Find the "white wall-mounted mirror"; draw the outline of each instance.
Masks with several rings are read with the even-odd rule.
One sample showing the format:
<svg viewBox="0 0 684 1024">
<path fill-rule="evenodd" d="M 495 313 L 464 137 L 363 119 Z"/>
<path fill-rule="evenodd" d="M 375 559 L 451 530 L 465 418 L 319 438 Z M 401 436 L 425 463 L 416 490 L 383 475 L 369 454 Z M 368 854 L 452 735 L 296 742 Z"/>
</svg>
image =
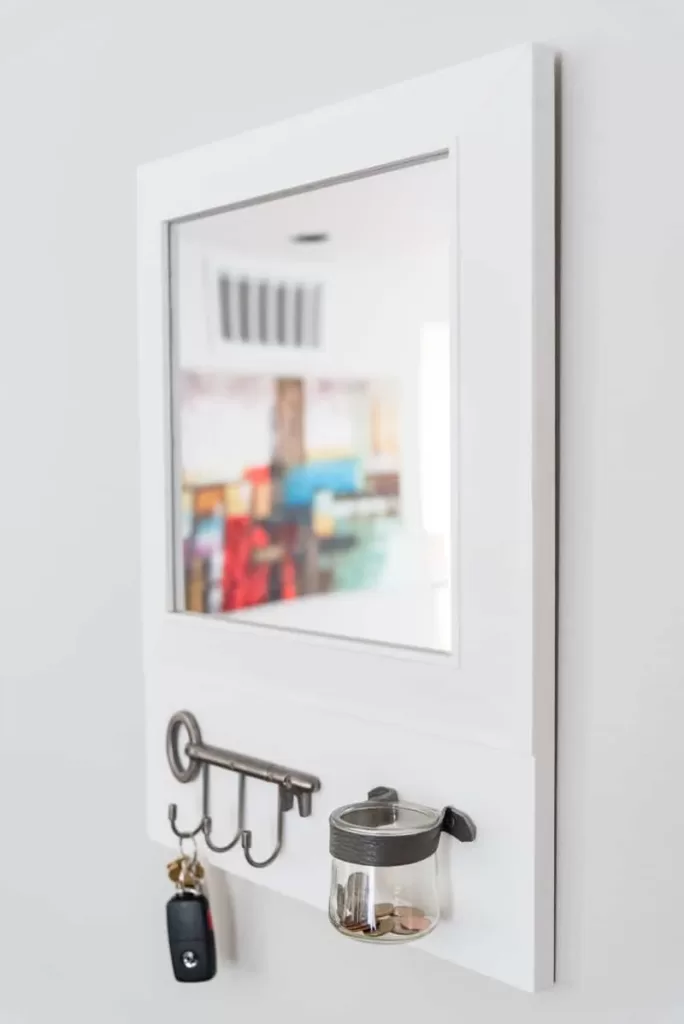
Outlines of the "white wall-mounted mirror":
<svg viewBox="0 0 684 1024">
<path fill-rule="evenodd" d="M 451 651 L 451 422 L 449 245 L 455 185 L 453 166 L 443 155 L 175 222 L 171 226 L 171 314 L 174 382 L 175 610 L 239 619 L 255 624 L 438 651 Z"/>
<path fill-rule="evenodd" d="M 202 787 L 178 785 L 163 751 L 169 715 L 187 708 L 202 722 L 208 743 L 307 771 L 322 781 L 309 818 L 286 823 L 282 852 L 267 870 L 255 872 L 240 848 L 206 855 L 213 864 L 329 911 L 329 815 L 377 785 L 392 785 L 408 803 L 465 809 L 479 827 L 478 843 L 441 843 L 441 922 L 423 941 L 425 951 L 529 990 L 550 983 L 553 976 L 554 870 L 554 57 L 544 49 L 521 47 L 170 158 L 140 170 L 139 212 L 143 606 L 148 728 L 148 823 L 151 836 L 169 842 L 168 803 L 177 803 L 180 823 L 199 821 Z M 278 843 L 272 786 L 249 787 L 248 821 L 259 861 Z M 218 804 L 222 834 L 233 835 L 237 823 L 236 788 L 230 784 Z"/>
</svg>

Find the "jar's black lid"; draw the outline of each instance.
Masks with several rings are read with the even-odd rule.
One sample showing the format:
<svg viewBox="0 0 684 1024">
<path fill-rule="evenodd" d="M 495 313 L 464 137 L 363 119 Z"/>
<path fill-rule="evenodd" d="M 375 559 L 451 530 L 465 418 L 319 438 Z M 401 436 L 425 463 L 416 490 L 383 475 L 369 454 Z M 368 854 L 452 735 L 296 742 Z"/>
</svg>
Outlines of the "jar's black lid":
<svg viewBox="0 0 684 1024">
<path fill-rule="evenodd" d="M 438 846 L 443 816 L 443 812 L 422 806 L 381 800 L 346 805 L 335 810 L 330 817 L 330 852 L 334 858 L 361 865 L 394 866 L 419 862 L 432 855 Z"/>
</svg>

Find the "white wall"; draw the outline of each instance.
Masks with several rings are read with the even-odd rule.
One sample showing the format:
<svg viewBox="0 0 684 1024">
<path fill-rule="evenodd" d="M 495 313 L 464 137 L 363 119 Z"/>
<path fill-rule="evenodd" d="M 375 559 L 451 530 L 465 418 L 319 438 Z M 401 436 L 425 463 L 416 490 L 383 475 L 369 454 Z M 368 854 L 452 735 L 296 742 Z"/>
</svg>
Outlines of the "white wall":
<svg viewBox="0 0 684 1024">
<path fill-rule="evenodd" d="M 683 10 L 679 0 L 479 0 L 347 0 L 346 4 L 145 0 L 0 0 L 0 469 L 3 481 L 0 520 L 0 817 L 0 1017 L 4 1024 L 38 1024 L 48 1020 L 106 1024 L 232 1020 L 271 1021 L 283 1006 L 299 1022 L 343 1022 L 364 1012 L 406 1024 L 427 1013 L 466 1024 L 598 1022 L 602 1024 L 671 1024 L 684 1020 L 684 743 L 684 588 L 682 447 L 684 358 L 682 284 L 684 145 L 681 128 Z M 466 974 L 414 950 L 372 951 L 337 938 L 317 912 L 247 884 L 231 883 L 230 962 L 211 986 L 179 988 L 170 981 L 163 935 L 164 856 L 143 837 L 143 703 L 138 612 L 134 167 L 141 162 L 532 37 L 563 50 L 563 310 L 559 864 L 559 985 L 549 994 L 531 998 Z"/>
</svg>

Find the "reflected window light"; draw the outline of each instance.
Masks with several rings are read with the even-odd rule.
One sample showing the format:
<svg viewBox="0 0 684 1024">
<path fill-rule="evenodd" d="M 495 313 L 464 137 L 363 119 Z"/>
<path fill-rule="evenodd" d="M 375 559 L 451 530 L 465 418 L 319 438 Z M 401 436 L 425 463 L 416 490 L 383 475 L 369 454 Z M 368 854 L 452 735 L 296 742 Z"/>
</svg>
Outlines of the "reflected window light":
<svg viewBox="0 0 684 1024">
<path fill-rule="evenodd" d="M 421 332 L 420 355 L 420 438 L 421 506 L 422 525 L 427 539 L 432 581 L 435 585 L 448 584 L 451 559 L 450 535 L 451 519 L 451 427 L 450 402 L 451 388 L 450 365 L 450 335 L 448 323 L 424 324 Z"/>
</svg>

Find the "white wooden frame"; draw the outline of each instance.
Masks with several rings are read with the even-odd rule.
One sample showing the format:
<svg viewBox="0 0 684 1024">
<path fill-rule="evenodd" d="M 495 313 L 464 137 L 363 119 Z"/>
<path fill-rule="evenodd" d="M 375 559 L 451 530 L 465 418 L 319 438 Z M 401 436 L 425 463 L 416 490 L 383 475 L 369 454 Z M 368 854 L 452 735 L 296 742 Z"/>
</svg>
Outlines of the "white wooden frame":
<svg viewBox="0 0 684 1024">
<path fill-rule="evenodd" d="M 171 846 L 165 805 L 176 799 L 183 815 L 197 814 L 199 793 L 174 782 L 165 762 L 164 733 L 169 714 L 184 706 L 195 711 L 210 742 L 293 765 L 323 778 L 311 820 L 288 815 L 286 852 L 262 873 L 248 868 L 237 849 L 216 861 L 226 869 L 323 908 L 327 905 L 327 815 L 334 806 L 360 798 L 374 784 L 394 785 L 406 799 L 436 806 L 451 802 L 473 815 L 480 837 L 470 848 L 445 840 L 440 852 L 445 883 L 445 919 L 420 948 L 527 990 L 552 982 L 554 935 L 554 640 L 555 574 L 554 112 L 553 55 L 541 47 L 523 46 L 146 166 L 139 172 L 139 285 L 144 655 L 147 693 L 149 833 Z M 167 243 L 168 221 L 445 150 L 454 169 L 453 313 L 453 530 L 456 645 L 449 655 L 346 641 L 173 612 Z M 270 787 L 250 787 L 250 825 L 269 842 L 273 804 Z"/>
</svg>

